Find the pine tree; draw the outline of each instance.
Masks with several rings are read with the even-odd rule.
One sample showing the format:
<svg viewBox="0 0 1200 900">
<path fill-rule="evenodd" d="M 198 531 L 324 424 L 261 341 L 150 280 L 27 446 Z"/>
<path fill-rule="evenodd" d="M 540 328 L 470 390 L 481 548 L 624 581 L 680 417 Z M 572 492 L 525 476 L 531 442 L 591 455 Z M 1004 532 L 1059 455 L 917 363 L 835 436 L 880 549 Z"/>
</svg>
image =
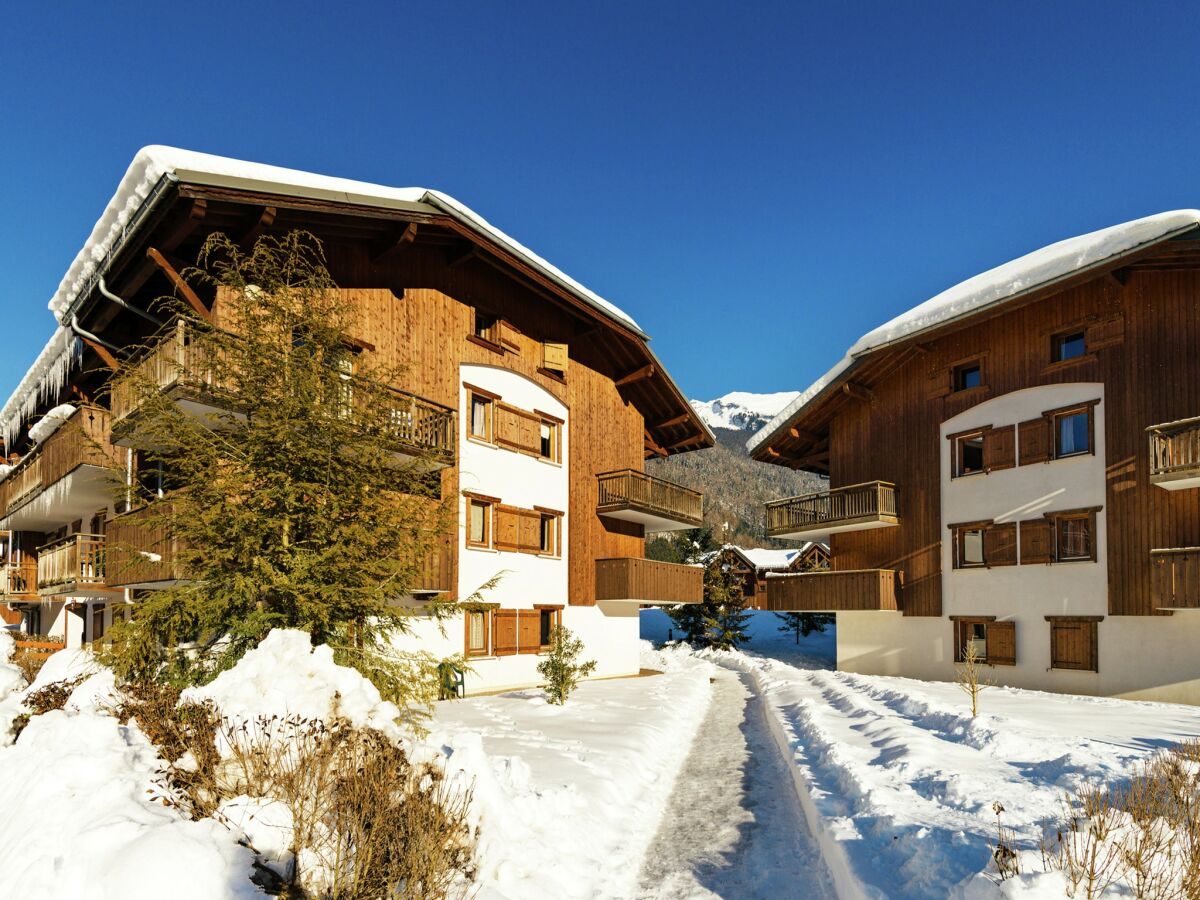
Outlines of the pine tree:
<svg viewBox="0 0 1200 900">
<path fill-rule="evenodd" d="M 229 665 L 277 626 L 310 631 L 315 643 L 332 643 L 342 660 L 376 674 L 386 669 L 391 636 L 406 629 L 409 611 L 396 602 L 415 584 L 424 559 L 450 524 L 451 506 L 440 499 L 440 481 L 425 450 L 406 462 L 398 454 L 398 435 L 412 432 L 420 411 L 392 387 L 404 384 L 403 371 L 381 355 L 354 349 L 355 311 L 333 284 L 316 237 L 296 231 L 282 238 L 261 238 L 248 253 L 223 235 L 210 236 L 189 279 L 220 298 L 220 328 L 210 324 L 179 303 L 175 311 L 186 327 L 187 345 L 171 360 L 181 382 L 223 411 L 202 417 L 185 410 L 159 387 L 162 373 L 149 364 L 124 367 L 113 386 L 136 399 L 137 444 L 144 447 L 143 468 L 163 472 L 159 483 L 120 485 L 122 500 L 145 506 L 139 513 L 148 533 L 162 533 L 188 579 L 140 599 L 133 620 L 114 630 L 111 660 L 124 677 L 170 676 L 182 681 L 198 681 Z M 155 502 L 165 484 L 168 499 Z"/>
<path fill-rule="evenodd" d="M 557 705 L 563 705 L 582 679 L 587 677 L 597 667 L 595 660 L 579 664 L 578 659 L 584 648 L 584 643 L 563 626 L 554 626 L 550 636 L 550 649 L 537 666 L 537 671 L 545 679 L 544 692 L 548 702 Z"/>
<path fill-rule="evenodd" d="M 745 630 L 749 615 L 748 606 L 740 581 L 732 579 L 727 567 L 718 554 L 712 561 L 706 570 L 704 604 L 706 617 L 708 645 L 717 649 L 732 650 L 749 641 L 751 636 Z"/>
<path fill-rule="evenodd" d="M 712 536 L 712 528 L 698 528 L 670 534 L 658 548 L 665 556 L 664 561 L 688 565 L 699 564 L 716 552 L 717 546 Z M 679 640 L 694 646 L 708 646 L 708 611 L 704 604 L 681 604 L 673 607 L 667 607 L 665 611 L 679 633 Z M 707 597 L 708 574 L 706 569 L 705 582 L 705 593 Z"/>
</svg>

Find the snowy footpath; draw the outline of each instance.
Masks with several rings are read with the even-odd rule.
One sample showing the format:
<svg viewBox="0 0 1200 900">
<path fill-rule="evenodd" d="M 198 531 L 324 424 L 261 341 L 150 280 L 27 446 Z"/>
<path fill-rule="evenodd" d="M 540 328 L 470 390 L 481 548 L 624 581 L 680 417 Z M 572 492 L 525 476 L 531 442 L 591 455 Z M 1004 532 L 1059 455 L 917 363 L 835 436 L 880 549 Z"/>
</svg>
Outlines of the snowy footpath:
<svg viewBox="0 0 1200 900">
<path fill-rule="evenodd" d="M 997 887 L 986 875 L 997 830 L 993 803 L 1003 803 L 1005 827 L 1012 828 L 1019 845 L 1028 850 L 1037 847 L 1043 822 L 1059 817 L 1065 793 L 1085 782 L 1127 780 L 1138 761 L 1168 745 L 1200 735 L 1200 708 L 995 688 L 982 693 L 979 716 L 971 719 L 964 694 L 953 684 L 805 669 L 752 653 L 701 654 L 744 675 L 764 704 L 778 745 L 790 757 L 798 795 L 804 804 L 810 826 L 840 896 L 919 898 L 951 896 L 987 897 L 1032 891 L 1045 896 L 1063 896 L 1060 876 L 1028 871 L 1037 853 L 1024 855 L 1026 878 Z"/>
</svg>

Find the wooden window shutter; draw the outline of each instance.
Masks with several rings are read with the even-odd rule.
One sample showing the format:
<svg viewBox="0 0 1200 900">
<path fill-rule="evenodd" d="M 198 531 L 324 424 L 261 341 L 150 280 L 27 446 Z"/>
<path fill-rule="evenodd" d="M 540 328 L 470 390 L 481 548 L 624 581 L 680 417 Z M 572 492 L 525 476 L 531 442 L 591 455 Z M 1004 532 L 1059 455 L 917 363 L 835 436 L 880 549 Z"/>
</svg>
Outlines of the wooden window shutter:
<svg viewBox="0 0 1200 900">
<path fill-rule="evenodd" d="M 493 612 L 492 618 L 493 634 L 492 638 L 493 654 L 497 656 L 517 654 L 518 644 L 518 614 L 516 610 L 510 610 L 498 609 Z"/>
<path fill-rule="evenodd" d="M 495 511 L 495 545 L 497 549 L 510 550 L 519 550 L 519 512 L 509 507 L 498 506 Z"/>
<path fill-rule="evenodd" d="M 985 431 L 983 435 L 983 450 L 985 471 L 993 471 L 1011 468 L 1016 465 L 1015 450 L 1016 425 L 1010 425 Z"/>
<path fill-rule="evenodd" d="M 1049 563 L 1053 560 L 1052 552 L 1053 530 L 1051 522 L 1043 518 L 1023 521 L 1020 524 L 1020 564 L 1028 564 Z"/>
<path fill-rule="evenodd" d="M 987 660 L 989 664 L 1010 666 L 1015 664 L 1015 621 L 997 621 L 987 624 Z"/>
<path fill-rule="evenodd" d="M 989 567 L 1015 565 L 1017 561 L 1017 528 L 1016 523 L 1007 523 L 988 526 L 984 533 L 984 563 Z"/>
<path fill-rule="evenodd" d="M 535 553 L 540 552 L 540 528 L 541 518 L 540 514 L 523 510 L 520 514 L 519 533 L 519 548 L 522 552 Z"/>
<path fill-rule="evenodd" d="M 519 436 L 518 423 L 515 411 L 510 407 L 495 402 L 493 412 L 494 422 L 493 426 L 495 442 L 510 445 L 516 445 Z"/>
<path fill-rule="evenodd" d="M 1124 316 L 1116 315 L 1088 325 L 1085 332 L 1085 344 L 1087 352 L 1112 346 L 1122 342 L 1124 338 Z"/>
<path fill-rule="evenodd" d="M 1097 639 L 1096 623 L 1083 621 L 1051 621 L 1051 668 L 1097 671 L 1096 647 Z"/>
<path fill-rule="evenodd" d="M 565 375 L 567 370 L 568 354 L 568 345 L 564 343 L 555 343 L 545 342 L 543 346 L 543 367 L 548 370 L 560 373 Z"/>
<path fill-rule="evenodd" d="M 519 425 L 518 446 L 522 452 L 537 454 L 540 447 L 540 420 L 521 413 L 518 418 Z"/>
<path fill-rule="evenodd" d="M 1051 421 L 1043 416 L 1039 418 L 1023 422 L 1018 425 L 1019 465 L 1025 465 L 1045 462 L 1051 459 Z"/>
<path fill-rule="evenodd" d="M 518 621 L 518 654 L 537 654 L 540 649 L 540 614 L 538 610 L 520 610 Z"/>
<path fill-rule="evenodd" d="M 498 343 L 499 343 L 515 351 L 520 349 L 517 340 L 518 331 L 512 324 L 505 320 L 500 320 L 498 324 Z"/>
</svg>

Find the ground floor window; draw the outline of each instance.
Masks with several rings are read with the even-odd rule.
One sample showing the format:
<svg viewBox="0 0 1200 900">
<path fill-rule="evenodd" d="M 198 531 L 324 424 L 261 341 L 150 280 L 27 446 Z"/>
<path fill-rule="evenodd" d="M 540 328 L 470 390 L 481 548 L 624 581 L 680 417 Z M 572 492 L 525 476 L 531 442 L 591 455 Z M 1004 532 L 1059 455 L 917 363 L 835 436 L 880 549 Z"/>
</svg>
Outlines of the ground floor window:
<svg viewBox="0 0 1200 900">
<path fill-rule="evenodd" d="M 90 640 L 94 642 L 102 639 L 105 632 L 105 604 L 101 603 L 91 605 L 91 631 Z"/>
<path fill-rule="evenodd" d="M 551 644 L 553 630 L 561 623 L 561 609 L 542 608 L 537 610 L 539 617 L 539 650 L 548 650 Z"/>
<path fill-rule="evenodd" d="M 1015 665 L 1015 621 L 996 621 L 995 617 L 953 617 L 954 629 L 954 659 L 957 664 L 966 660 L 969 648 L 974 648 L 977 661 L 991 665 Z"/>
<path fill-rule="evenodd" d="M 1046 616 L 1050 624 L 1051 668 L 1089 671 L 1098 672 L 1098 631 L 1097 626 L 1102 617 L 1060 617 Z"/>
<path fill-rule="evenodd" d="M 485 656 L 489 654 L 490 619 L 491 615 L 489 611 L 469 611 L 465 614 L 466 624 L 466 644 L 465 651 L 467 656 Z"/>
</svg>

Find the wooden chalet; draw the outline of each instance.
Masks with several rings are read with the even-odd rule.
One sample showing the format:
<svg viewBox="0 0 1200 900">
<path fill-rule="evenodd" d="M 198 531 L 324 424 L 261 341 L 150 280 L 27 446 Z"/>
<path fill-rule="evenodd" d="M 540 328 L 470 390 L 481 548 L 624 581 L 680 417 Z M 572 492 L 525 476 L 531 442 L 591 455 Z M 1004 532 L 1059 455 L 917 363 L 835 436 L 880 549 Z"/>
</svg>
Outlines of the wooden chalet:
<svg viewBox="0 0 1200 900">
<path fill-rule="evenodd" d="M 776 538 L 829 540 L 830 572 L 774 578 L 768 582 L 768 608 L 837 612 L 839 666 L 854 671 L 949 679 L 968 640 L 983 646 L 1000 682 L 1043 689 L 1200 702 L 1200 661 L 1193 652 L 1200 630 L 1200 516 L 1200 381 L 1196 351 L 1200 335 L 1195 299 L 1200 291 L 1200 211 L 1181 209 L 1057 243 L 974 277 L 863 337 L 836 366 L 749 442 L 753 458 L 829 476 L 827 490 L 767 504 L 767 533 Z"/>
<path fill-rule="evenodd" d="M 221 323 L 222 297 L 180 277 L 211 233 L 222 232 L 248 248 L 257 238 L 304 229 L 322 241 L 331 274 L 360 324 L 355 346 L 409 373 L 395 389 L 406 445 L 438 460 L 443 494 L 459 498 L 460 527 L 429 562 L 415 592 L 466 596 L 501 568 L 518 570 L 492 599 L 495 612 L 467 613 L 456 639 L 442 644 L 431 630 L 427 646 L 438 655 L 465 653 L 479 660 L 473 689 L 535 682 L 534 666 L 548 620 L 571 622 L 601 662 L 597 675 L 637 672 L 637 606 L 700 600 L 699 570 L 644 559 L 644 531 L 693 527 L 701 521 L 702 495 L 644 473 L 644 460 L 709 447 L 714 439 L 662 365 L 634 320 L 448 196 L 423 189 L 395 189 L 160 147 L 141 150 L 50 304 L 58 326 L 48 345 L 0 413 L 14 465 L 0 479 L 0 523 L 24 551 L 10 558 L 4 599 L 42 633 L 63 635 L 71 642 L 95 639 L 139 594 L 178 580 L 167 536 L 148 533 L 135 511 L 119 514 L 97 487 L 107 471 L 131 464 L 139 447 L 136 401 L 116 376 L 134 365 L 153 375 L 175 401 L 201 415 L 214 394 L 190 354 L 185 322 L 161 322 L 152 301 L 166 293 L 183 298 L 201 319 Z M 65 403 L 67 419 L 42 442 L 31 438 L 29 430 Z M 149 353 L 133 350 L 155 338 Z"/>
<path fill-rule="evenodd" d="M 783 574 L 823 570 L 828 567 L 829 547 L 821 542 L 810 541 L 798 548 L 780 549 L 745 548 L 728 544 L 714 554 L 720 558 L 721 564 L 740 585 L 743 597 L 755 608 L 766 609 L 767 577 L 772 574 Z"/>
</svg>

